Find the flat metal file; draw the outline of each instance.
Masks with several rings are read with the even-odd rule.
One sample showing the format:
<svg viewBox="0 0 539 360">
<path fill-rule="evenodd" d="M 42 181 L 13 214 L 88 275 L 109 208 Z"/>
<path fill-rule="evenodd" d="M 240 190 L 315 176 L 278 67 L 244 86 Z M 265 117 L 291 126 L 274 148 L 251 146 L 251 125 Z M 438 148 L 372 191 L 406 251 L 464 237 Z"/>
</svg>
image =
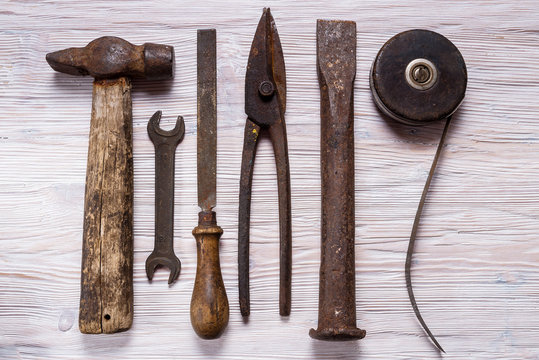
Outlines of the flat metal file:
<svg viewBox="0 0 539 360">
<path fill-rule="evenodd" d="M 197 248 L 197 269 L 190 310 L 191 323 L 196 333 L 202 338 L 211 339 L 218 337 L 227 326 L 229 318 L 229 305 L 220 267 L 219 252 L 219 240 L 223 232 L 222 228 L 217 225 L 216 214 L 213 209 L 216 205 L 216 175 L 217 153 L 217 99 L 216 46 L 216 29 L 198 30 L 197 35 L 197 172 L 198 204 L 201 209 L 198 215 L 198 225 L 192 232 L 196 240 Z"/>
</svg>

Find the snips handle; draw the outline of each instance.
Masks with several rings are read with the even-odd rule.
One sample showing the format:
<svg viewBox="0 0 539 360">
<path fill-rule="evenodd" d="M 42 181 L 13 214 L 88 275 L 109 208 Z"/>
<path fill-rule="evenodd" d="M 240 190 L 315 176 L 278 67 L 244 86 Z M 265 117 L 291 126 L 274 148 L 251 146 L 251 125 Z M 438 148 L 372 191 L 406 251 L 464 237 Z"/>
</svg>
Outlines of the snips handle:
<svg viewBox="0 0 539 360">
<path fill-rule="evenodd" d="M 291 222 L 291 202 L 290 175 L 286 132 L 283 120 L 268 127 L 274 151 L 277 171 L 278 188 L 280 251 L 280 279 L 279 302 L 280 315 L 289 316 L 291 308 L 291 267 L 292 259 Z M 247 119 L 245 130 L 240 182 L 240 195 L 238 243 L 239 296 L 240 302 L 240 308 L 242 316 L 250 316 L 249 269 L 249 237 L 253 170 L 258 139 L 261 127 L 249 119 Z"/>
<path fill-rule="evenodd" d="M 239 283 L 239 297 L 241 314 L 245 317 L 250 315 L 249 259 L 250 216 L 253 172 L 258 138 L 261 128 L 249 119 L 247 119 L 244 134 L 244 143 L 242 157 L 239 196 L 238 244 L 238 261 Z"/>
</svg>

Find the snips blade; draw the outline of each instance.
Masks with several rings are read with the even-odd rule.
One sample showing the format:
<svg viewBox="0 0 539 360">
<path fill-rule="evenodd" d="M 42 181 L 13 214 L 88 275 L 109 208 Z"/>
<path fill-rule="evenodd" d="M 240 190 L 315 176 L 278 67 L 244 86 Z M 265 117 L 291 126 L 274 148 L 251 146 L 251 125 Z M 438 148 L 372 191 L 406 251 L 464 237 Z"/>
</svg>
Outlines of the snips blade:
<svg viewBox="0 0 539 360">
<path fill-rule="evenodd" d="M 269 126 L 281 119 L 285 111 L 286 105 L 286 77 L 284 59 L 281 44 L 275 23 L 269 8 L 265 8 L 259 22 L 252 44 L 246 72 L 245 103 L 245 111 L 249 118 L 260 126 Z"/>
</svg>

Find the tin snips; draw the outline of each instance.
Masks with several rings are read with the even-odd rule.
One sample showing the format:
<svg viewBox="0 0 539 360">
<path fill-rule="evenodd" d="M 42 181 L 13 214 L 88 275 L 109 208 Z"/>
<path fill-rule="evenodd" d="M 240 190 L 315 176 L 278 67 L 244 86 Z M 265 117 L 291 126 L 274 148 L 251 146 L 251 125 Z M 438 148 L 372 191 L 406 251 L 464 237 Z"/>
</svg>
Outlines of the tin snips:
<svg viewBox="0 0 539 360">
<path fill-rule="evenodd" d="M 238 255 L 240 308 L 242 316 L 248 316 L 250 312 L 249 279 L 249 237 L 251 192 L 254 163 L 258 138 L 261 131 L 268 131 L 273 147 L 276 165 L 278 189 L 280 248 L 280 273 L 279 306 L 281 316 L 290 315 L 291 303 L 291 209 L 290 176 L 287 139 L 284 116 L 286 104 L 286 80 L 284 60 L 280 41 L 274 21 L 269 8 L 265 8 L 261 17 L 252 44 L 247 66 L 245 85 L 245 111 L 248 116 L 245 127 L 241 170 L 239 204 L 239 240 Z"/>
</svg>

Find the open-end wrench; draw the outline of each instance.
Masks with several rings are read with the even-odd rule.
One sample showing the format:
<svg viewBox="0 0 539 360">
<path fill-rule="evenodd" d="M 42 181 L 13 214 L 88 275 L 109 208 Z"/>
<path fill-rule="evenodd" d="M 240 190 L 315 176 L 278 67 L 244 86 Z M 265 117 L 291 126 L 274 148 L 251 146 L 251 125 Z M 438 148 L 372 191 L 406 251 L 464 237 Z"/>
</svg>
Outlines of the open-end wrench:
<svg viewBox="0 0 539 360">
<path fill-rule="evenodd" d="M 156 268 L 160 265 L 169 268 L 170 272 L 168 283 L 170 284 L 176 280 L 179 275 L 181 267 L 181 263 L 175 254 L 173 246 L 174 212 L 174 175 L 175 151 L 178 144 L 182 141 L 185 131 L 184 119 L 179 115 L 174 129 L 166 131 L 159 127 L 162 111 L 157 111 L 149 120 L 147 128 L 149 136 L 154 145 L 156 158 L 155 165 L 155 242 L 154 249 L 146 261 L 146 271 L 148 279 L 152 280 Z"/>
</svg>

